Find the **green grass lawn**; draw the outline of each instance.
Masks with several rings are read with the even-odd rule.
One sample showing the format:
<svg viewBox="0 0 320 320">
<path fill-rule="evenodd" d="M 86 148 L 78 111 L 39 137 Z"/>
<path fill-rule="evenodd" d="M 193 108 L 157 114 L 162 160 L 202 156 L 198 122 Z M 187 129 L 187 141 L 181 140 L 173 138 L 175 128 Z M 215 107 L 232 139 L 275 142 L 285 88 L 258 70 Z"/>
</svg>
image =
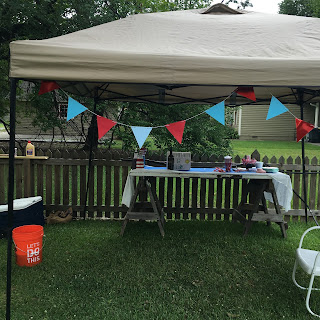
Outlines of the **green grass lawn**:
<svg viewBox="0 0 320 320">
<path fill-rule="evenodd" d="M 243 156 L 247 154 L 252 154 L 257 149 L 262 157 L 267 156 L 269 159 L 274 156 L 278 159 L 281 155 L 286 159 L 290 156 L 294 159 L 297 157 L 301 157 L 301 144 L 293 141 L 252 141 L 232 140 L 233 155 Z M 305 143 L 305 156 L 311 160 L 313 157 L 317 157 L 319 162 L 320 158 L 320 146 L 315 145 L 311 143 Z"/>
<path fill-rule="evenodd" d="M 254 225 L 246 238 L 242 237 L 243 227 L 239 223 L 195 221 L 190 222 L 167 222 L 165 226 L 166 235 L 162 240 L 156 223 L 129 222 L 123 239 L 119 235 L 121 223 L 116 221 L 75 221 L 65 225 L 51 225 L 45 227 L 45 241 L 42 263 L 31 268 L 21 267 L 14 264 L 12 272 L 12 320 L 47 319 L 58 320 L 81 319 L 153 319 L 220 319 L 258 320 L 291 319 L 312 319 L 305 307 L 305 292 L 295 287 L 291 279 L 295 251 L 301 235 L 305 229 L 313 224 L 290 222 L 287 239 L 281 238 L 280 227 L 274 223 L 270 228 L 262 223 Z M 5 306 L 6 240 L 2 239 L 0 245 L 2 256 L 0 263 L 0 318 L 5 319 Z M 316 292 L 312 294 L 311 307 L 320 311 L 320 293 Z M 308 239 L 309 244 L 318 247 L 318 239 L 316 234 L 311 235 Z M 307 283 L 307 278 L 300 272 L 297 277 L 302 277 L 303 283 Z"/>
</svg>

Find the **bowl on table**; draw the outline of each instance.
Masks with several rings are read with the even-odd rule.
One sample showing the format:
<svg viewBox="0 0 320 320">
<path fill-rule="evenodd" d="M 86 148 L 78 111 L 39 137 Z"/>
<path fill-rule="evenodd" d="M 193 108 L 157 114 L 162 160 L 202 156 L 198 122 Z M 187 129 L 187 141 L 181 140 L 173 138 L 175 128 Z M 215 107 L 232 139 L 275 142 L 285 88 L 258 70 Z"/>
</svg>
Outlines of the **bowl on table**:
<svg viewBox="0 0 320 320">
<path fill-rule="evenodd" d="M 262 169 L 268 173 L 275 173 L 279 172 L 279 168 L 277 167 L 263 167 Z"/>
</svg>

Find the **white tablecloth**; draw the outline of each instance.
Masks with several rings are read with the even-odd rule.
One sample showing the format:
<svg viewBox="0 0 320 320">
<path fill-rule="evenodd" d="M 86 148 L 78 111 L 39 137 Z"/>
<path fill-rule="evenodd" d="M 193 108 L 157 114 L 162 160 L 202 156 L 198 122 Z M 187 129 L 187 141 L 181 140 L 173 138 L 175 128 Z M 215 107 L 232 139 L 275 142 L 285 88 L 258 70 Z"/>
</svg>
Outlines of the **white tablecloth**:
<svg viewBox="0 0 320 320">
<path fill-rule="evenodd" d="M 291 201 L 293 196 L 292 183 L 290 178 L 291 177 L 287 175 L 282 173 L 271 173 L 271 178 L 272 176 L 273 183 L 278 200 L 279 205 L 283 208 L 285 212 L 289 211 L 291 208 Z M 273 202 L 272 196 L 271 193 L 265 192 L 265 197 L 267 201 Z"/>
<path fill-rule="evenodd" d="M 219 176 L 226 177 L 231 176 L 240 175 L 245 179 L 272 179 L 279 204 L 286 212 L 291 209 L 291 202 L 293 194 L 290 176 L 282 173 L 264 173 L 246 172 L 242 173 L 236 172 L 215 172 L 214 169 L 204 168 L 194 168 L 190 171 L 178 171 L 168 170 L 161 168 L 146 167 L 146 169 L 135 169 L 130 171 L 126 183 L 122 197 L 122 203 L 128 207 L 129 207 L 134 191 L 134 177 L 148 176 L 157 177 L 171 177 L 190 178 L 194 177 L 205 178 L 215 178 Z M 272 195 L 269 193 L 265 192 L 265 196 L 266 200 L 273 202 Z"/>
</svg>

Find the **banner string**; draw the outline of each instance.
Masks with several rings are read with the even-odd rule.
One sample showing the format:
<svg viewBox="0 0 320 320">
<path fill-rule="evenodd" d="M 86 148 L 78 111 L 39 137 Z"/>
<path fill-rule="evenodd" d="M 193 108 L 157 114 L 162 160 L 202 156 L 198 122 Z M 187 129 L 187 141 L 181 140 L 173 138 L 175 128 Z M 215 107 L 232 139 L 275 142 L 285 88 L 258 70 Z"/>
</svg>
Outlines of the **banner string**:
<svg viewBox="0 0 320 320">
<path fill-rule="evenodd" d="M 206 110 L 199 113 L 184 120 L 180 120 L 183 121 L 188 121 L 201 115 L 207 112 L 206 111 Z M 132 125 L 129 125 L 118 121 L 112 120 L 113 121 L 117 123 L 119 125 L 127 127 L 132 127 Z M 160 126 L 155 126 L 151 127 L 152 129 L 163 128 L 167 126 L 165 125 L 158 125 Z M 235 89 L 232 93 L 223 100 L 220 102 L 224 102 L 229 98 L 230 98 L 233 93 L 237 91 Z M 292 115 L 295 119 L 299 119 L 290 111 L 287 107 L 287 112 Z M 87 111 L 94 115 L 99 116 L 99 115 L 87 108 Z M 61 88 L 57 89 L 60 90 L 68 97 L 70 96 Z M 272 97 L 273 97 L 273 94 L 269 92 Z M 175 121 L 178 122 L 180 121 Z"/>
<path fill-rule="evenodd" d="M 207 112 L 206 111 L 206 110 L 184 120 L 176 121 L 177 122 L 183 121 L 187 121 L 197 117 Z M 123 123 L 118 121 L 112 120 L 113 121 L 117 123 L 119 125 L 129 127 L 134 127 L 134 126 Z M 153 129 L 159 128 L 163 128 L 167 126 L 165 125 L 158 125 L 160 126 L 149 127 Z M 94 115 L 99 116 L 100 116 L 88 108 L 86 106 L 87 110 L 85 111 L 87 111 Z M 226 101 L 233 93 L 233 92 L 228 96 L 223 100 L 219 103 Z M 69 96 L 63 89 L 59 88 L 68 98 Z"/>
<path fill-rule="evenodd" d="M 176 125 L 180 122 L 185 122 L 197 117 L 207 112 L 211 117 L 215 119 L 224 125 L 224 121 L 222 122 L 217 118 L 210 114 L 209 110 L 214 107 L 225 101 L 238 91 L 239 87 L 231 93 L 223 100 L 216 104 L 212 107 L 203 111 L 184 120 L 176 121 L 170 124 L 156 126 L 152 127 L 138 126 L 134 126 L 130 125 L 117 121 L 106 118 L 97 114 L 86 107 L 82 104 L 70 97 L 63 89 L 58 87 L 59 88 L 49 89 L 46 93 L 53 90 L 60 89 L 65 95 L 68 99 L 68 111 L 70 106 L 70 99 L 74 100 L 78 104 L 84 108 L 80 108 L 81 111 L 76 114 L 70 114 L 74 116 L 69 118 L 70 120 L 77 115 L 87 110 L 89 112 L 97 117 L 100 117 L 110 121 L 116 124 L 128 127 L 132 129 L 136 137 L 137 141 L 140 147 L 141 140 L 137 138 L 138 131 L 133 129 L 141 128 L 139 130 L 144 128 L 150 129 L 146 135 L 145 140 L 152 129 L 167 127 L 167 128 L 177 140 L 180 144 L 183 136 L 179 137 L 181 132 L 177 135 L 176 129 L 169 129 L 169 126 L 174 124 Z M 300 138 L 302 138 L 315 127 L 311 124 L 304 121 L 298 118 L 286 107 L 275 97 L 270 93 L 271 97 L 276 99 L 279 103 L 283 105 L 283 111 L 270 117 L 267 116 L 267 120 L 273 117 L 282 113 L 287 112 L 291 114 L 296 120 L 300 120 L 300 123 L 309 125 L 303 128 L 304 130 L 300 129 L 300 133 L 303 134 Z M 182 131 L 182 136 L 183 134 L 185 124 L 181 128 L 177 129 Z M 45 93 L 40 87 L 39 95 Z M 238 94 L 251 99 L 251 97 L 240 93 Z M 296 123 L 297 135 L 298 133 L 298 127 Z M 269 112 L 270 112 L 271 104 L 270 102 Z M 223 108 L 226 106 L 223 104 Z"/>
</svg>

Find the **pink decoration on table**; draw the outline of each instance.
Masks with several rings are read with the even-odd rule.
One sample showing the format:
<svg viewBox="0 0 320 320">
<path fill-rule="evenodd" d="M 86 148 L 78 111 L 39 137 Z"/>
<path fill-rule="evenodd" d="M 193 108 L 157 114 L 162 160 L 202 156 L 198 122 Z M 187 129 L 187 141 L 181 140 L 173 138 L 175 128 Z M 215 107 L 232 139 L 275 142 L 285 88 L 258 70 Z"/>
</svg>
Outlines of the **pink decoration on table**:
<svg viewBox="0 0 320 320">
<path fill-rule="evenodd" d="M 243 165 L 252 164 L 253 166 L 256 162 L 256 159 L 252 158 L 251 160 L 251 157 L 247 157 L 249 158 L 242 158 L 242 161 Z"/>
</svg>

